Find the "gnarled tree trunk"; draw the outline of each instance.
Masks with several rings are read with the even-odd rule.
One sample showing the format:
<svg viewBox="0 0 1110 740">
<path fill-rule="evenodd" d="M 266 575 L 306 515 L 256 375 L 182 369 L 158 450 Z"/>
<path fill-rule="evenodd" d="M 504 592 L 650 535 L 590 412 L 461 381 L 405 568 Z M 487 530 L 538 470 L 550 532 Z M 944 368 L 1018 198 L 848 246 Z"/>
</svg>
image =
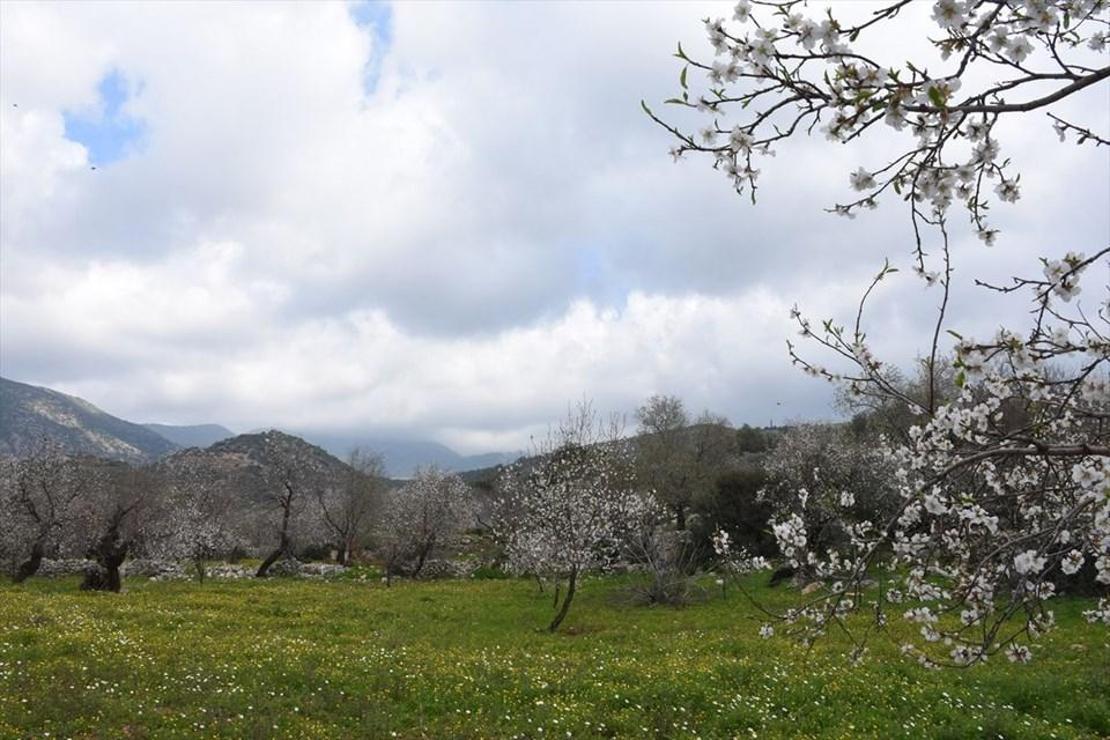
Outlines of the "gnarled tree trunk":
<svg viewBox="0 0 1110 740">
<path fill-rule="evenodd" d="M 120 568 L 127 556 L 131 544 L 130 541 L 121 539 L 119 527 L 128 510 L 121 509 L 111 518 L 108 529 L 95 546 L 90 554 L 99 567 L 95 572 L 87 572 L 81 587 L 84 590 L 94 590 L 120 592 L 122 583 Z"/>
<path fill-rule="evenodd" d="M 270 567 L 283 555 L 288 553 L 290 546 L 288 533 L 291 516 L 292 502 L 292 489 L 287 485 L 288 496 L 282 501 L 283 512 L 280 533 L 279 546 L 264 560 L 255 574 L 255 578 L 262 578 L 267 576 Z"/>
<path fill-rule="evenodd" d="M 435 541 L 433 540 L 428 542 L 419 550 L 416 565 L 411 575 L 414 578 L 418 577 L 424 566 L 428 557 L 435 545 Z"/>
<path fill-rule="evenodd" d="M 258 578 L 266 577 L 271 566 L 282 556 L 288 552 L 288 540 L 283 532 L 280 545 L 261 563 L 255 575 Z"/>
<path fill-rule="evenodd" d="M 27 560 L 20 564 L 13 578 L 14 583 L 22 583 L 37 572 L 41 564 L 44 554 L 44 545 L 41 540 L 37 540 L 32 546 L 31 551 Z"/>
</svg>

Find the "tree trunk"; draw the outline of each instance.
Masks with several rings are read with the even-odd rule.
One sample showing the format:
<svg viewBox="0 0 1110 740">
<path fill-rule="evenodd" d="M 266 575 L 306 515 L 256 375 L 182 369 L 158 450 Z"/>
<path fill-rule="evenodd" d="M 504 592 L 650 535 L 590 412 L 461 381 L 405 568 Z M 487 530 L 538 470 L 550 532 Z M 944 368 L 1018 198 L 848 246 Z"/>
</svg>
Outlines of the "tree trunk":
<svg viewBox="0 0 1110 740">
<path fill-rule="evenodd" d="M 557 609 L 559 605 L 560 600 L 560 596 L 561 584 L 557 579 L 554 586 L 554 596 L 552 606 L 553 609 Z"/>
<path fill-rule="evenodd" d="M 338 563 L 346 567 L 350 565 L 354 546 L 352 539 L 346 539 L 340 546 L 337 559 Z"/>
<path fill-rule="evenodd" d="M 286 552 L 286 547 L 284 541 L 279 547 L 272 552 L 261 564 L 255 574 L 255 578 L 263 578 L 267 576 L 269 568 Z"/>
<path fill-rule="evenodd" d="M 197 575 L 197 579 L 199 583 L 203 583 L 206 575 L 204 560 L 198 558 L 194 562 L 194 567 Z"/>
<path fill-rule="evenodd" d="M 111 519 L 107 530 L 96 545 L 91 554 L 99 566 L 99 570 L 95 575 L 87 573 L 81 588 L 85 590 L 109 591 L 118 593 L 121 589 L 122 583 L 120 567 L 126 558 L 131 544 L 129 541 L 121 541 L 119 527 L 130 509 L 118 509 Z"/>
<path fill-rule="evenodd" d="M 676 528 L 680 531 L 684 531 L 686 528 L 686 508 L 684 504 L 675 504 Z"/>
<path fill-rule="evenodd" d="M 32 546 L 31 551 L 27 560 L 20 564 L 13 579 L 15 583 L 22 583 L 37 572 L 41 564 L 44 553 L 43 543 L 37 540 Z"/>
<path fill-rule="evenodd" d="M 412 575 L 413 578 L 418 577 L 432 548 L 431 544 L 424 547 L 420 550 L 417 563 Z"/>
<path fill-rule="evenodd" d="M 263 562 L 260 566 L 255 575 L 256 578 L 262 578 L 267 576 L 269 568 L 284 554 L 289 551 L 290 545 L 288 533 L 290 517 L 290 505 L 284 505 L 282 523 L 280 534 L 279 545 Z"/>
<path fill-rule="evenodd" d="M 567 586 L 567 591 L 560 610 L 548 628 L 549 632 L 555 632 L 566 616 L 576 590 L 577 568 L 571 570 Z"/>
<path fill-rule="evenodd" d="M 126 557 L 126 547 L 122 547 L 111 551 L 103 561 L 106 573 L 106 590 L 117 593 L 121 590 L 122 582 L 120 571 L 120 567 Z"/>
</svg>

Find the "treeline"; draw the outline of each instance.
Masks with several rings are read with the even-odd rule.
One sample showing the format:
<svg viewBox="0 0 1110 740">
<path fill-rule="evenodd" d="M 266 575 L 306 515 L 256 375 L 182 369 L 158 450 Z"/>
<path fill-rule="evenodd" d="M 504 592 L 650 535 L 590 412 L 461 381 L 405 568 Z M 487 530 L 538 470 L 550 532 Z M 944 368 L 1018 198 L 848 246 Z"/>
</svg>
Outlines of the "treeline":
<svg viewBox="0 0 1110 740">
<path fill-rule="evenodd" d="M 83 588 L 119 591 L 121 566 L 129 557 L 190 562 L 202 580 L 207 561 L 256 557 L 262 559 L 254 575 L 265 577 L 282 558 L 333 559 L 344 566 L 371 547 L 389 564 L 390 572 L 417 575 L 429 557 L 450 544 L 454 535 L 475 525 L 470 488 L 455 476 L 428 469 L 402 486 L 384 477 L 381 457 L 356 449 L 344 463 L 296 437 L 273 431 L 224 441 L 205 450 L 189 449 L 150 466 L 139 467 L 94 458 L 66 456 L 46 439 L 32 455 L 4 461 L 0 471 L 0 561 L 16 582 L 35 575 L 44 558 L 89 559 Z"/>
<path fill-rule="evenodd" d="M 357 449 L 344 462 L 297 438 L 275 431 L 238 437 L 202 450 L 185 450 L 147 468 L 61 454 L 46 441 L 35 454 L 5 462 L 0 480 L 0 559 L 17 582 L 35 575 L 44 558 L 88 558 L 84 588 L 119 591 L 122 564 L 129 558 L 187 561 L 202 580 L 207 562 L 252 557 L 261 560 L 254 574 L 263 578 L 283 559 L 330 559 L 343 566 L 360 559 L 381 564 L 387 578 L 421 576 L 428 561 L 456 551 L 465 532 L 483 543 L 483 564 L 530 576 L 560 594 L 554 627 L 562 620 L 582 572 L 631 567 L 648 574 L 640 594 L 645 601 L 675 603 L 690 599 L 693 575 L 721 564 L 715 541 L 724 532 L 734 551 L 749 559 L 784 556 L 781 523 L 803 518 L 809 547 L 836 547 L 847 537 L 833 511 L 844 504 L 879 512 L 890 505 L 890 475 L 874 444 L 879 436 L 906 433 L 913 419 L 901 418 L 897 409 L 866 408 L 849 423 L 794 426 L 774 429 L 734 428 L 722 417 L 707 412 L 693 417 L 676 396 L 651 396 L 636 412 L 633 436 L 618 417 L 602 418 L 587 402 L 579 405 L 524 459 L 469 480 L 428 468 L 403 485 L 385 479 L 381 457 Z M 810 578 L 803 565 L 786 575 Z"/>
</svg>

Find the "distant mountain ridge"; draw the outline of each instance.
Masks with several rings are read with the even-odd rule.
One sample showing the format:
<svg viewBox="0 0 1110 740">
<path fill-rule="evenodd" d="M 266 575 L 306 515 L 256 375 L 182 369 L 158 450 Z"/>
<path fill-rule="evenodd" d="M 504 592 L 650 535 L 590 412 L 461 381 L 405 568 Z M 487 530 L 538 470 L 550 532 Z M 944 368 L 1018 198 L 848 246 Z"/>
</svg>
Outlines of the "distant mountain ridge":
<svg viewBox="0 0 1110 740">
<path fill-rule="evenodd" d="M 135 463 L 152 462 L 177 449 L 178 445 L 145 427 L 108 414 L 85 400 L 49 389 L 0 378 L 0 454 L 22 456 L 35 452 L 44 437 L 56 443 L 68 454 L 86 455 Z"/>
<path fill-rule="evenodd" d="M 111 415 L 85 400 L 47 388 L 0 378 L 0 455 L 30 455 L 45 437 L 57 443 L 69 454 L 88 455 L 132 463 L 150 463 L 183 448 L 206 448 L 237 436 L 234 432 L 218 424 L 178 425 L 154 423 L 138 424 Z M 492 467 L 513 462 L 521 453 L 489 453 L 477 455 L 462 455 L 444 445 L 432 441 L 378 437 L 358 434 L 320 433 L 292 429 L 288 431 L 342 460 L 356 447 L 382 454 L 386 475 L 392 478 L 410 478 L 418 468 L 434 465 L 448 472 L 459 472 Z"/>
<path fill-rule="evenodd" d="M 154 423 L 145 423 L 141 425 L 156 433 L 180 447 L 186 448 L 191 447 L 204 448 L 222 440 L 236 436 L 234 432 L 218 424 L 184 425 L 173 425 Z"/>
<path fill-rule="evenodd" d="M 299 436 L 320 446 L 336 457 L 344 460 L 355 447 L 381 454 L 384 458 L 386 475 L 396 478 L 411 478 L 419 468 L 433 465 L 447 472 L 458 472 L 510 463 L 516 460 L 523 453 L 504 453 L 498 452 L 475 455 L 463 455 L 442 444 L 424 440 L 410 440 L 335 434 L 291 431 Z"/>
</svg>

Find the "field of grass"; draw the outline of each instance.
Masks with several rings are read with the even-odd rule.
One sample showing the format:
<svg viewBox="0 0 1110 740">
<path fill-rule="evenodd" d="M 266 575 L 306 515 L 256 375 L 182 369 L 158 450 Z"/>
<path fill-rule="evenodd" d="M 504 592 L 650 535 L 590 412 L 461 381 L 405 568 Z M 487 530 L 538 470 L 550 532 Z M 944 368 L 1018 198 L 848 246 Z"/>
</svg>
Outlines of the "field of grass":
<svg viewBox="0 0 1110 740">
<path fill-rule="evenodd" d="M 809 654 L 784 639 L 761 640 L 754 611 L 737 593 L 681 609 L 635 606 L 622 602 L 620 579 L 587 579 L 560 635 L 540 631 L 551 616 L 549 599 L 523 580 L 483 580 L 385 585 L 355 580 L 176 583 L 131 580 L 123 594 L 80 593 L 74 580 L 34 580 L 23 586 L 0 585 L 0 736 L 155 737 L 193 736 L 272 737 L 891 737 L 1110 737 L 1110 632 L 1088 624 L 1078 615 L 1088 602 L 1060 600 L 1055 606 L 1060 624 L 1030 666 L 1014 666 L 999 656 L 983 667 L 930 672 L 899 656 L 893 645 L 877 641 L 867 662 L 852 668 L 833 639 Z M 780 593 L 761 589 L 764 598 L 781 599 Z"/>
</svg>

